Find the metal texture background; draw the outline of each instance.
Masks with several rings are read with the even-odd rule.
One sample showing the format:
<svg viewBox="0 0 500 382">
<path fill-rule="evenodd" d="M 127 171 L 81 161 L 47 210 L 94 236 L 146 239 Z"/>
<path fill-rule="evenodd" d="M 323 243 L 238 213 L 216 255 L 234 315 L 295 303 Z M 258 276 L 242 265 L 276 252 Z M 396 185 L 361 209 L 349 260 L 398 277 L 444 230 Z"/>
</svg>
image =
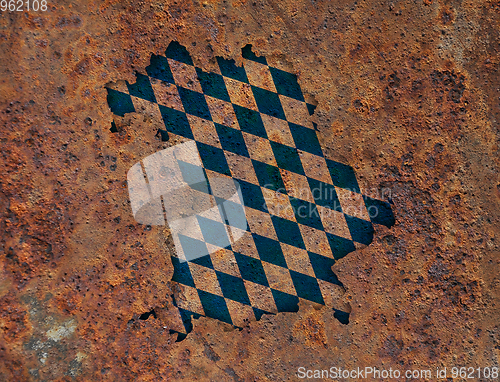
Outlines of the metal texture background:
<svg viewBox="0 0 500 382">
<path fill-rule="evenodd" d="M 500 195 L 499 160 L 499 1 L 251 1 L 237 1 L 103 2 L 50 2 L 48 13 L 4 12 L 0 14 L 0 233 L 0 381 L 150 381 L 173 380 L 259 381 L 296 380 L 297 367 L 316 368 L 367 366 L 404 369 L 462 366 L 498 366 L 500 349 L 498 264 Z M 373 244 L 362 250 L 351 253 L 333 267 L 346 289 L 345 304 L 351 308 L 350 324 L 343 325 L 333 318 L 333 309 L 303 304 L 298 312 L 266 316 L 240 331 L 205 317 L 194 321 L 194 330 L 180 343 L 166 329 L 172 304 L 170 252 L 173 244 L 164 228 L 139 226 L 132 218 L 126 186 L 126 171 L 141 158 L 166 147 L 155 135 L 158 128 L 147 115 L 135 113 L 117 133 L 110 133 L 112 115 L 106 102 L 105 84 L 123 79 L 133 82 L 135 69 L 144 72 L 152 53 L 162 54 L 172 39 L 187 47 L 197 66 L 210 70 L 216 56 L 241 60 L 241 48 L 250 42 L 258 54 L 278 58 L 298 75 L 303 92 L 318 104 L 315 115 L 325 155 L 354 167 L 362 188 L 391 188 L 396 225 L 390 229 L 377 226 Z"/>
</svg>

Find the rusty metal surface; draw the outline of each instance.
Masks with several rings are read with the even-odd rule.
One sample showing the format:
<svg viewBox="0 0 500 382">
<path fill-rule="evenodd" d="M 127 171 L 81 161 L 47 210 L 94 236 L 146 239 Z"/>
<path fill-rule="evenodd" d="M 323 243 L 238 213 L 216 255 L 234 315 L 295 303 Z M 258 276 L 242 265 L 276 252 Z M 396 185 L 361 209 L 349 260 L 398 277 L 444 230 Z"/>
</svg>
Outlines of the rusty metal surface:
<svg viewBox="0 0 500 382">
<path fill-rule="evenodd" d="M 279 1 L 146 2 L 49 3 L 49 12 L 0 14 L 0 147 L 1 151 L 0 354 L 0 381 L 123 380 L 296 380 L 297 367 L 316 368 L 367 366 L 404 369 L 446 366 L 498 366 L 500 345 L 498 276 L 500 179 L 498 174 L 500 3 L 493 1 L 464 2 L 410 1 L 376 2 Z M 250 42 L 258 53 L 279 60 L 298 76 L 303 92 L 318 104 L 315 115 L 325 156 L 354 166 L 361 188 L 391 188 L 396 225 L 392 228 L 377 226 L 374 243 L 341 259 L 333 268 L 347 290 L 344 301 L 351 306 L 350 324 L 343 325 L 333 318 L 332 308 L 301 305 L 299 312 L 266 316 L 239 331 L 205 317 L 194 321 L 194 330 L 178 344 L 166 325 L 172 312 L 172 291 L 169 286 L 173 271 L 168 255 L 173 246 L 163 228 L 138 225 L 131 215 L 125 181 L 126 171 L 140 159 L 166 147 L 155 135 L 158 127 L 147 115 L 135 114 L 119 133 L 110 133 L 112 116 L 106 102 L 105 84 L 124 79 L 133 81 L 135 68 L 144 71 L 152 53 L 161 54 L 173 39 L 187 47 L 197 66 L 211 70 L 216 55 L 241 60 L 241 48 Z"/>
</svg>

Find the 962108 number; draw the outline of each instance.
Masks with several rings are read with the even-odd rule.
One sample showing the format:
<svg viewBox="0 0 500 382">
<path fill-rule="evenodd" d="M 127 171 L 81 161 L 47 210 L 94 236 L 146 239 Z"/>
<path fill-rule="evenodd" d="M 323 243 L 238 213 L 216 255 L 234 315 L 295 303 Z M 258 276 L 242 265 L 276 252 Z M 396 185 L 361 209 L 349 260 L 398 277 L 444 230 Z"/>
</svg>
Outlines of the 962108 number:
<svg viewBox="0 0 500 382">
<path fill-rule="evenodd" d="M 0 0 L 0 8 L 2 12 L 8 11 L 13 12 L 18 11 L 16 12 L 27 11 L 47 11 L 48 7 L 47 0 Z"/>
<path fill-rule="evenodd" d="M 499 375 L 499 367 L 485 367 L 481 368 L 481 367 L 476 368 L 470 367 L 452 367 L 452 378 L 473 379 L 498 379 Z"/>
</svg>

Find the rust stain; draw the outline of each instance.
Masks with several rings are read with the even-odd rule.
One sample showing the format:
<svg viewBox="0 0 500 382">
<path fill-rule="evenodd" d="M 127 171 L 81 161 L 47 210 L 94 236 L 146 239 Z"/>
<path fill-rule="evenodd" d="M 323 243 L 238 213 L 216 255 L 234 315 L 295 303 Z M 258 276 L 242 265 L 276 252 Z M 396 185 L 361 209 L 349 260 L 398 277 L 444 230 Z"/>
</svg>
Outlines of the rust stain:
<svg viewBox="0 0 500 382">
<path fill-rule="evenodd" d="M 245 1 L 168 2 L 151 4 L 133 1 L 53 5 L 47 13 L 2 13 L 0 20 L 0 159 L 0 380 L 16 381 L 165 380 L 294 380 L 298 367 L 365 367 L 385 363 L 401 370 L 418 366 L 496 366 L 500 357 L 498 320 L 500 284 L 498 276 L 500 191 L 498 137 L 500 79 L 497 75 L 500 13 L 497 1 L 469 3 L 395 1 L 388 3 Z M 198 66 L 211 70 L 216 56 L 241 60 L 241 48 L 250 42 L 258 52 L 299 74 L 300 87 L 319 104 L 314 117 L 326 157 L 353 165 L 363 188 L 389 189 L 397 223 L 393 228 L 377 227 L 373 244 L 336 263 L 334 269 L 347 290 L 351 312 L 349 325 L 338 323 L 332 309 L 301 305 L 299 312 L 267 316 L 239 330 L 207 318 L 194 319 L 193 333 L 178 344 L 170 331 L 175 292 L 169 283 L 173 270 L 168 254 L 173 250 L 173 241 L 162 228 L 137 225 L 131 214 L 125 182 L 126 171 L 140 159 L 166 147 L 146 111 L 125 116 L 113 134 L 104 86 L 119 79 L 133 80 L 135 69 L 144 71 L 152 53 L 162 53 L 172 39 L 187 47 Z"/>
</svg>

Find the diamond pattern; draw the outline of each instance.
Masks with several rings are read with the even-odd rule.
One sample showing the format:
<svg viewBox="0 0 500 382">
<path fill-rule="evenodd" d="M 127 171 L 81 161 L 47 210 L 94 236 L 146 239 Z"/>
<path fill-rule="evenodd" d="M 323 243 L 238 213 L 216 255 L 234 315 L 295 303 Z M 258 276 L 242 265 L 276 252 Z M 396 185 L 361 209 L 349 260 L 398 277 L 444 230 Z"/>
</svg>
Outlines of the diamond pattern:
<svg viewBox="0 0 500 382">
<path fill-rule="evenodd" d="M 244 283 L 243 278 L 233 276 L 222 272 L 216 272 L 222 291 L 224 297 L 247 305 L 251 305 L 249 299 Z"/>
<path fill-rule="evenodd" d="M 162 56 L 158 56 L 153 54 L 150 61 L 150 65 L 146 69 L 148 76 L 157 79 L 170 83 L 174 84 L 175 83 L 167 58 Z"/>
<path fill-rule="evenodd" d="M 172 281 L 178 286 L 175 301 L 179 314 L 174 331 L 180 333 L 179 340 L 192 330 L 191 318 L 204 315 L 238 327 L 265 314 L 297 311 L 299 298 L 319 304 L 334 300 L 327 292 L 343 286 L 331 269 L 335 262 L 362 245 L 368 245 L 372 240 L 374 231 L 373 224 L 393 225 L 395 220 L 389 203 L 362 194 L 352 167 L 324 157 L 318 136 L 309 118 L 316 106 L 306 103 L 295 74 L 270 66 L 265 58 L 257 56 L 248 44 L 242 51 L 243 66 L 237 66 L 234 60 L 217 58 L 219 72 L 207 72 L 195 67 L 187 49 L 173 41 L 162 56 L 153 55 L 145 74 L 138 73 L 135 84 L 110 84 L 107 100 L 116 122 L 127 113 L 144 110 L 165 124 L 157 133 L 165 141 L 171 138 L 195 141 L 200 159 L 191 160 L 180 158 L 178 162 L 184 179 L 192 189 L 217 204 L 214 208 L 191 216 L 189 222 L 194 226 L 183 230 L 176 242 L 187 261 L 172 256 L 173 272 Z M 242 206 L 210 194 L 214 190 L 203 180 L 206 176 L 235 177 L 243 203 L 247 222 L 238 221 Z M 335 308 L 335 316 L 342 322 L 348 322 L 348 314 Z"/>
<path fill-rule="evenodd" d="M 300 160 L 299 154 L 296 148 L 287 146 L 276 142 L 271 141 L 271 146 L 277 162 L 278 166 L 283 169 L 302 175 L 305 175 L 304 170 Z"/>
<path fill-rule="evenodd" d="M 223 149 L 242 156 L 249 157 L 248 149 L 246 145 L 241 131 L 220 124 L 216 124 L 216 128 L 220 139 L 221 145 Z"/>
<path fill-rule="evenodd" d="M 286 118 L 278 94 L 267 90 L 252 86 L 253 93 L 257 103 L 260 112 L 271 116 L 285 120 Z"/>
<path fill-rule="evenodd" d="M 230 102 L 229 94 L 228 93 L 222 76 L 218 74 L 214 73 L 209 73 L 205 72 L 198 68 L 196 70 L 203 92 L 206 96 L 210 96 L 224 101 Z"/>
<path fill-rule="evenodd" d="M 136 83 L 132 84 L 127 84 L 128 90 L 130 95 L 155 103 L 156 103 L 156 99 L 149 77 L 139 73 L 136 73 Z"/>
</svg>

